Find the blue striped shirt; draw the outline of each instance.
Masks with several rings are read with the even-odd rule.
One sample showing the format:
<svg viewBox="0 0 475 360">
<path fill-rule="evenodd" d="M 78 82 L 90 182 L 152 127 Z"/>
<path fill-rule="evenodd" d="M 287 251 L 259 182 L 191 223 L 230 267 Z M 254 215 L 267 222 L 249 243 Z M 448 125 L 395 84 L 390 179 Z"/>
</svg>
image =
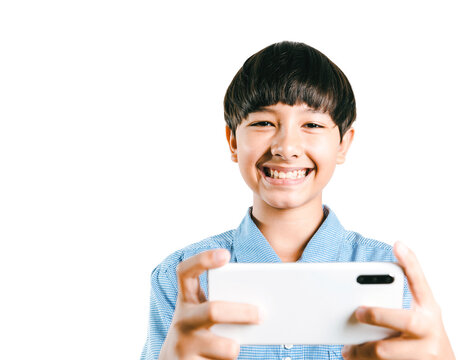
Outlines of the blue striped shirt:
<svg viewBox="0 0 475 360">
<path fill-rule="evenodd" d="M 151 291 L 149 325 L 147 340 L 142 353 L 141 360 L 157 360 L 162 345 L 165 339 L 173 317 L 178 290 L 177 286 L 176 267 L 182 261 L 194 255 L 207 250 L 222 248 L 228 249 L 231 254 L 230 262 L 250 263 L 255 262 L 265 263 L 282 262 L 278 256 L 252 220 L 250 208 L 238 228 L 206 239 L 188 246 L 171 254 L 153 270 L 151 277 Z M 398 262 L 392 252 L 392 247 L 388 244 L 364 237 L 358 233 L 345 230 L 335 215 L 328 206 L 324 205 L 324 220 L 306 246 L 303 253 L 298 262 L 362 262 L 371 261 Z M 311 359 L 342 359 L 341 354 L 342 345 L 297 345 L 284 344 L 280 345 L 240 346 L 239 359 L 286 359 L 290 360 Z M 409 309 L 412 298 L 405 278 L 403 308 Z M 200 276 L 201 287 L 208 297 L 206 272 Z"/>
</svg>

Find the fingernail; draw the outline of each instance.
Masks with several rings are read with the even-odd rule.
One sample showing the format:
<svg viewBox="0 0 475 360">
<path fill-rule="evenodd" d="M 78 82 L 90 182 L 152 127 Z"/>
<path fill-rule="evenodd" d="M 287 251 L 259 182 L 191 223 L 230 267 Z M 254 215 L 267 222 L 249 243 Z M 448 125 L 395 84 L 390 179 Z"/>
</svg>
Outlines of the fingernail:
<svg viewBox="0 0 475 360">
<path fill-rule="evenodd" d="M 230 256 L 230 253 L 226 250 L 219 250 L 215 252 L 214 253 L 214 258 L 215 262 L 220 263 L 229 260 Z"/>
<path fill-rule="evenodd" d="M 408 247 L 402 242 L 401 241 L 397 241 L 396 244 L 397 248 L 400 255 L 404 256 L 406 255 L 408 251 Z"/>
<path fill-rule="evenodd" d="M 355 313 L 355 315 L 358 320 L 362 320 L 366 311 L 366 307 L 361 307 L 357 308 L 357 309 Z"/>
<path fill-rule="evenodd" d="M 341 353 L 343 357 L 345 357 L 349 354 L 350 348 L 350 346 L 349 345 L 345 345 L 342 349 Z"/>
</svg>

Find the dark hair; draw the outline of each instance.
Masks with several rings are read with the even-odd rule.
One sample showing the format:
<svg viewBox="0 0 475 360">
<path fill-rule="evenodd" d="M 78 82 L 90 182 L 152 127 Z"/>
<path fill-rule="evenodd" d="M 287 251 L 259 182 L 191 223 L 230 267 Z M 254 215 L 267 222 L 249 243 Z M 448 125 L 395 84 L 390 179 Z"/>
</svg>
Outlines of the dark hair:
<svg viewBox="0 0 475 360">
<path fill-rule="evenodd" d="M 356 108 L 354 95 L 350 83 L 344 74 L 334 63 L 318 50 L 303 43 L 285 41 L 268 46 L 247 59 L 242 67 L 237 73 L 228 88 L 224 100 L 224 111 L 225 121 L 234 134 L 239 125 L 249 114 L 258 110 L 263 107 L 276 104 L 280 102 L 289 105 L 304 103 L 313 108 L 328 113 L 340 130 L 340 140 L 356 119 Z"/>
</svg>

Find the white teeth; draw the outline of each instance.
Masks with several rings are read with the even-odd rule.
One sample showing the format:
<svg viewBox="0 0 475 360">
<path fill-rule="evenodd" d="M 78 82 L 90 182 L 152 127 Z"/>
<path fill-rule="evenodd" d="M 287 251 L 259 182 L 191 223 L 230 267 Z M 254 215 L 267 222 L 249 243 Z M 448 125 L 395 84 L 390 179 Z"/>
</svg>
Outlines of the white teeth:
<svg viewBox="0 0 475 360">
<path fill-rule="evenodd" d="M 277 179 L 297 179 L 304 178 L 306 175 L 306 170 L 295 170 L 290 172 L 286 172 L 270 169 L 270 174 L 272 178 Z"/>
</svg>

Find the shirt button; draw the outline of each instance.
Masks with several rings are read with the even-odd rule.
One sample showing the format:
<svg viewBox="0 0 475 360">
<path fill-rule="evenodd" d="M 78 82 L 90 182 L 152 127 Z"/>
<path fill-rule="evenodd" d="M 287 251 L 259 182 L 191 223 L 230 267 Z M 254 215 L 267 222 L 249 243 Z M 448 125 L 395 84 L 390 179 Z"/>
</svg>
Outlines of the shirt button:
<svg viewBox="0 0 475 360">
<path fill-rule="evenodd" d="M 287 357 L 282 360 L 292 360 L 291 357 Z"/>
<path fill-rule="evenodd" d="M 291 344 L 286 344 L 284 345 L 285 349 L 292 349 L 293 347 L 293 345 Z"/>
</svg>

